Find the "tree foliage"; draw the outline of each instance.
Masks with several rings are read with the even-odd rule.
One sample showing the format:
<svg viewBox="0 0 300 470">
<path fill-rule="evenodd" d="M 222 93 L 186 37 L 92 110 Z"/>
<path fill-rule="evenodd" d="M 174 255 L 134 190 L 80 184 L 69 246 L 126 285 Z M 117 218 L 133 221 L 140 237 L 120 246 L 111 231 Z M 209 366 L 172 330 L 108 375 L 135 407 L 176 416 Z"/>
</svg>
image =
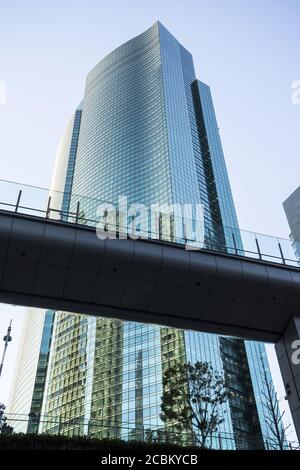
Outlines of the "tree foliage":
<svg viewBox="0 0 300 470">
<path fill-rule="evenodd" d="M 206 362 L 198 362 L 193 365 L 190 363 L 176 363 L 165 371 L 163 378 L 163 392 L 161 410 L 161 419 L 165 422 L 171 423 L 174 429 L 179 432 L 190 432 L 197 444 L 201 447 L 210 447 L 212 434 L 218 430 L 220 425 L 224 420 L 224 414 L 226 411 L 223 406 L 228 398 L 228 393 L 225 387 L 225 382 L 223 377 L 218 371 L 214 370 L 210 363 Z"/>
<path fill-rule="evenodd" d="M 7 417 L 5 416 L 5 412 L 6 406 L 2 403 L 0 403 L 0 434 L 11 434 L 13 430 L 13 428 L 7 424 Z"/>
<path fill-rule="evenodd" d="M 271 448 L 276 449 L 284 450 L 287 444 L 286 439 L 286 433 L 291 425 L 284 426 L 283 418 L 285 411 L 281 412 L 279 406 L 279 402 L 277 394 L 274 387 L 272 379 L 268 377 L 267 372 L 264 366 L 263 360 L 261 358 L 264 374 L 263 386 L 262 394 L 264 398 L 263 404 L 266 412 L 265 415 L 265 420 L 267 425 L 269 437 L 268 439 L 268 443 Z"/>
</svg>

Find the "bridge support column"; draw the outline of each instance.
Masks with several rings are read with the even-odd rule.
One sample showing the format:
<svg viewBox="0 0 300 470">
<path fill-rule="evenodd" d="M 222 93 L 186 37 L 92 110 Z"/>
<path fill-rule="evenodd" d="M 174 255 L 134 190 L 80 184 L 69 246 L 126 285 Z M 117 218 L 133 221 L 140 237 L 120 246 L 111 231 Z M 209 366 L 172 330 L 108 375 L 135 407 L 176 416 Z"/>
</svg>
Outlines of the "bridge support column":
<svg viewBox="0 0 300 470">
<path fill-rule="evenodd" d="M 286 396 L 288 400 L 298 438 L 300 441 L 300 317 L 293 316 L 291 319 L 281 339 L 277 342 L 275 347 L 286 392 Z"/>
</svg>

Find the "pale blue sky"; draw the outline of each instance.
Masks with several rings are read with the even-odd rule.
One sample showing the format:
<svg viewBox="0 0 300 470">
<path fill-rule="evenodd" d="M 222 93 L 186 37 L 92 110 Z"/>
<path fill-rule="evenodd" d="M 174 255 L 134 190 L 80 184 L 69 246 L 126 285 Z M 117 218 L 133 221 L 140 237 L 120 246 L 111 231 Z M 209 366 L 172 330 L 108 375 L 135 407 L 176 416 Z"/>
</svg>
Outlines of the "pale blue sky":
<svg viewBox="0 0 300 470">
<path fill-rule="evenodd" d="M 57 0 L 41 2 L 34 0 L 20 1 L 13 0 L 1 3 L 0 18 L 0 79 L 6 83 L 7 103 L 0 106 L 0 178 L 18 181 L 34 185 L 49 187 L 58 141 L 67 121 L 82 97 L 86 74 L 97 62 L 113 49 L 146 29 L 157 20 L 161 21 L 193 55 L 198 78 L 211 86 L 217 117 L 240 225 L 244 229 L 288 237 L 289 231 L 281 203 L 300 183 L 300 105 L 291 104 L 292 82 L 300 78 L 300 0 L 184 0 L 154 0 L 150 2 L 115 0 L 111 2 L 99 0 Z M 15 333 L 15 339 L 10 348 L 7 365 L 12 365 L 19 335 Z M 0 329 L 1 337 L 10 314 L 0 316 Z M 22 314 L 14 315 L 14 324 L 20 323 Z"/>
</svg>

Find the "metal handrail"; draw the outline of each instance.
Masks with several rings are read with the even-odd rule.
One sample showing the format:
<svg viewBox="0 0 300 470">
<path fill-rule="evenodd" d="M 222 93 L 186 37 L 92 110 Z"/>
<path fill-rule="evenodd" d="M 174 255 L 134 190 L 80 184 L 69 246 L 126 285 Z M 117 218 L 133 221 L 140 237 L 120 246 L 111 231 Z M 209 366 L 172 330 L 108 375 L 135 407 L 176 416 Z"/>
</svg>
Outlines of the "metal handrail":
<svg viewBox="0 0 300 470">
<path fill-rule="evenodd" d="M 295 252 L 295 242 L 287 239 L 280 239 L 273 237 L 233 228 L 220 226 L 215 226 L 212 238 L 205 236 L 203 242 L 203 250 L 225 253 L 232 256 L 246 257 L 261 261 L 265 261 L 282 265 L 291 265 L 298 269 L 300 268 L 300 260 Z M 93 198 L 81 197 L 70 193 L 70 197 L 75 198 L 76 211 L 65 210 L 51 206 L 53 196 L 57 195 L 63 198 L 65 193 L 35 187 L 11 182 L 10 181 L 0 180 L 0 189 L 2 184 L 8 184 L 10 188 L 15 187 L 19 190 L 16 199 L 14 203 L 0 200 L 0 206 L 11 209 L 14 213 L 25 214 L 35 217 L 43 217 L 57 221 L 79 225 L 95 226 L 99 221 L 92 219 L 80 214 L 81 201 L 90 201 L 103 203 L 104 201 Z M 37 192 L 42 191 L 47 201 L 43 208 L 30 206 L 21 204 L 21 200 L 29 189 Z M 184 237 L 180 237 L 180 242 L 169 234 L 157 233 L 161 241 L 178 245 L 187 244 L 191 241 Z M 267 237 L 267 241 L 275 242 L 279 251 L 267 253 L 261 247 L 259 243 L 258 236 Z M 242 239 L 244 234 L 252 236 L 252 244 L 257 247 L 255 251 L 246 246 Z M 282 247 L 282 243 L 288 243 L 288 246 L 294 254 L 294 259 L 290 256 L 285 255 Z M 111 226 L 110 229 L 116 230 L 117 235 L 119 226 Z M 221 243 L 214 239 L 219 236 L 223 239 Z M 228 237 L 224 233 L 231 234 L 229 244 Z M 166 240 L 166 234 L 170 239 Z M 33 216 L 32 212 L 36 213 Z"/>
<path fill-rule="evenodd" d="M 105 438 L 128 440 L 132 439 L 146 441 L 150 439 L 154 442 L 160 439 L 164 442 L 174 441 L 178 440 L 184 444 L 189 445 L 196 442 L 193 438 L 191 431 L 189 429 L 184 433 L 179 433 L 165 427 L 156 427 L 145 422 L 137 426 L 109 425 L 103 424 L 104 420 L 95 420 L 83 419 L 78 417 L 65 419 L 64 420 L 59 416 L 50 417 L 46 415 L 34 414 L 30 415 L 19 413 L 6 413 L 7 424 L 13 427 L 14 423 L 27 423 L 32 425 L 41 427 L 41 433 L 51 434 L 55 434 L 68 436 L 68 432 L 77 429 L 79 435 L 85 436 L 91 438 L 95 437 L 95 433 L 101 434 L 113 431 L 113 436 L 108 436 Z M 267 449 L 277 448 L 278 444 L 269 435 L 253 436 L 240 432 L 236 432 L 232 433 L 228 432 L 217 431 L 210 436 L 209 442 L 212 448 L 226 449 L 229 443 L 231 448 L 246 448 L 250 445 L 255 446 L 263 446 Z M 287 450 L 300 450 L 299 442 L 286 440 L 283 447 Z M 40 433 L 36 428 L 35 433 Z M 84 428 L 89 431 L 84 433 Z M 98 429 L 93 431 L 93 427 Z"/>
</svg>

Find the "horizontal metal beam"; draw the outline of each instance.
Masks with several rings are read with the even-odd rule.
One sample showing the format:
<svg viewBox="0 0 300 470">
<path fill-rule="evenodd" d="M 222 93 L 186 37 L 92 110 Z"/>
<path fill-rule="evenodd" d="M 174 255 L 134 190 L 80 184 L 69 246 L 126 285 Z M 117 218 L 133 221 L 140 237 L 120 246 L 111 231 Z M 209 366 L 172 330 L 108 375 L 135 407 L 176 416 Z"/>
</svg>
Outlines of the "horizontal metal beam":
<svg viewBox="0 0 300 470">
<path fill-rule="evenodd" d="M 300 315 L 300 271 L 294 268 L 236 256 L 204 251 L 186 251 L 183 246 L 156 240 L 98 240 L 94 228 L 20 214 L 0 211 L 0 301 L 10 303 L 121 319 L 234 336 L 250 339 L 276 342 L 282 335 L 292 315 Z"/>
</svg>

